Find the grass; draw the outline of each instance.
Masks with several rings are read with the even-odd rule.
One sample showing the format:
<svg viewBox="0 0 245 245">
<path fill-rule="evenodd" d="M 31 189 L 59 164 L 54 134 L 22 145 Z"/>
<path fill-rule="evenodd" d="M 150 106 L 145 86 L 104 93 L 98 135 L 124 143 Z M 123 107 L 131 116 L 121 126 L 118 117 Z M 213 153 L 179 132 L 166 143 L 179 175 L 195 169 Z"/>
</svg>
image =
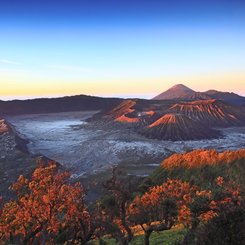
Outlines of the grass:
<svg viewBox="0 0 245 245">
<path fill-rule="evenodd" d="M 168 245 L 174 245 L 183 240 L 186 233 L 186 230 L 182 228 L 177 227 L 167 231 L 159 232 L 153 232 L 150 238 L 150 244 L 153 245 L 163 245 L 161 244 Z M 128 244 L 133 245 L 142 245 L 144 240 L 144 236 L 142 235 L 138 235 L 140 236 L 137 236 Z M 112 238 L 106 238 L 104 239 L 103 239 L 106 243 L 108 245 L 114 245 L 119 244 Z M 99 245 L 99 242 L 97 241 L 92 242 L 94 243 L 90 243 L 90 245 Z"/>
<path fill-rule="evenodd" d="M 161 232 L 156 232 L 152 233 L 150 240 L 150 244 L 155 245 L 160 245 L 164 244 L 169 245 L 173 245 L 183 240 L 186 233 L 186 231 L 185 229 L 173 228 L 173 229 Z M 144 236 L 140 235 L 142 236 L 139 236 L 135 237 L 134 241 L 133 241 L 129 244 L 134 245 L 141 245 L 143 244 Z"/>
</svg>

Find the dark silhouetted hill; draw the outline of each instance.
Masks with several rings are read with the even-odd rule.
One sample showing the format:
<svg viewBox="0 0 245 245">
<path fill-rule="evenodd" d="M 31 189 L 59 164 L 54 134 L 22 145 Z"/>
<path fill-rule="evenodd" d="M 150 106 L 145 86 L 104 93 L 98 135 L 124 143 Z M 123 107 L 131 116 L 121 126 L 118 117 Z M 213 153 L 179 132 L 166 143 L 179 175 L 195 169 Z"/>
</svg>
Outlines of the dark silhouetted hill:
<svg viewBox="0 0 245 245">
<path fill-rule="evenodd" d="M 0 101 L 0 114 L 5 115 L 11 115 L 30 114 L 47 113 L 64 112 L 73 111 L 88 110 L 86 111 L 93 110 L 108 110 L 114 107 L 120 103 L 124 99 L 114 98 L 106 98 L 90 96 L 82 95 L 75 96 L 71 96 L 58 98 L 47 98 L 27 100 Z"/>
</svg>

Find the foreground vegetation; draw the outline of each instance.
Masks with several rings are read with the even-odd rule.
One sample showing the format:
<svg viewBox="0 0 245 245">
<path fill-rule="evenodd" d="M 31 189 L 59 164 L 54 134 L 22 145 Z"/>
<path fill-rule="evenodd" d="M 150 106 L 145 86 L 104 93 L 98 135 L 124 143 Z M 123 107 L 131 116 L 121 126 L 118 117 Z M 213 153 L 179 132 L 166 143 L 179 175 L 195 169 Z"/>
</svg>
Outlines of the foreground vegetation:
<svg viewBox="0 0 245 245">
<path fill-rule="evenodd" d="M 175 165 L 161 166 L 150 179 L 140 182 L 134 178 L 119 175 L 116 169 L 113 170 L 111 178 L 103 183 L 104 193 L 102 197 L 94 203 L 89 205 L 85 202 L 86 192 L 80 184 L 71 182 L 69 173 L 60 171 L 54 162 L 48 165 L 40 164 L 29 179 L 21 175 L 16 182 L 12 184 L 11 188 L 16 194 L 16 199 L 7 202 L 1 201 L 0 216 L 0 244 L 118 244 L 122 245 L 159 244 L 242 244 L 244 240 L 245 221 L 244 182 L 244 159 L 242 154 L 239 159 L 230 159 L 228 163 L 223 161 L 211 164 L 203 163 L 198 165 L 193 163 L 189 167 L 180 165 L 186 164 L 180 156 L 173 156 Z M 194 158 L 188 157 L 186 161 L 192 162 Z M 228 154 L 233 156 L 237 154 Z"/>
</svg>

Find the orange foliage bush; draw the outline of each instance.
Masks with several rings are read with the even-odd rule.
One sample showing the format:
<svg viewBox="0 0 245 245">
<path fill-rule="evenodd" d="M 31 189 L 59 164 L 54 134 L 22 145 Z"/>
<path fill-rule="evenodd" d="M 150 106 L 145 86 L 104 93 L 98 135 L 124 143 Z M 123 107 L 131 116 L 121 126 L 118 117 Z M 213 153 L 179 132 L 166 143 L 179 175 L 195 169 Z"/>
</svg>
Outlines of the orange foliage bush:
<svg viewBox="0 0 245 245">
<path fill-rule="evenodd" d="M 73 185 L 69 183 L 69 174 L 66 172 L 58 172 L 55 164 L 51 164 L 46 167 L 41 165 L 36 169 L 32 175 L 31 179 L 27 179 L 23 176 L 19 177 L 16 183 L 13 184 L 11 188 L 16 192 L 18 197 L 16 201 L 10 201 L 4 204 L 0 218 L 0 239 L 3 241 L 8 241 L 14 238 L 16 242 L 24 243 L 54 241 L 60 232 L 64 232 L 66 237 L 70 237 L 72 239 L 86 239 L 86 237 L 90 231 L 90 217 L 84 204 L 84 191 L 79 183 Z M 84 229 L 80 228 L 84 225 Z"/>
</svg>

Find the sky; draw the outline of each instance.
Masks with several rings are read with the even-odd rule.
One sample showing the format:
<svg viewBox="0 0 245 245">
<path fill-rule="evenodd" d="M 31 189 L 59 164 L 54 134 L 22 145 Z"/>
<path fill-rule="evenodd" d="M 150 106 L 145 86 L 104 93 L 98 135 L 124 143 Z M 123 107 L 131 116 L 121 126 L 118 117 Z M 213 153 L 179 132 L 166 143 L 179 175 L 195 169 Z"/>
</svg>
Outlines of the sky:
<svg viewBox="0 0 245 245">
<path fill-rule="evenodd" d="M 184 1 L 144 0 L 53 0 L 0 0 L 0 99 L 28 98 L 39 97 L 54 97 L 68 95 L 83 94 L 114 97 L 131 97 L 150 98 L 176 84 L 182 83 L 197 91 L 205 91 L 209 89 L 214 89 L 222 91 L 231 91 L 245 96 L 245 1 L 229 0 Z"/>
</svg>

